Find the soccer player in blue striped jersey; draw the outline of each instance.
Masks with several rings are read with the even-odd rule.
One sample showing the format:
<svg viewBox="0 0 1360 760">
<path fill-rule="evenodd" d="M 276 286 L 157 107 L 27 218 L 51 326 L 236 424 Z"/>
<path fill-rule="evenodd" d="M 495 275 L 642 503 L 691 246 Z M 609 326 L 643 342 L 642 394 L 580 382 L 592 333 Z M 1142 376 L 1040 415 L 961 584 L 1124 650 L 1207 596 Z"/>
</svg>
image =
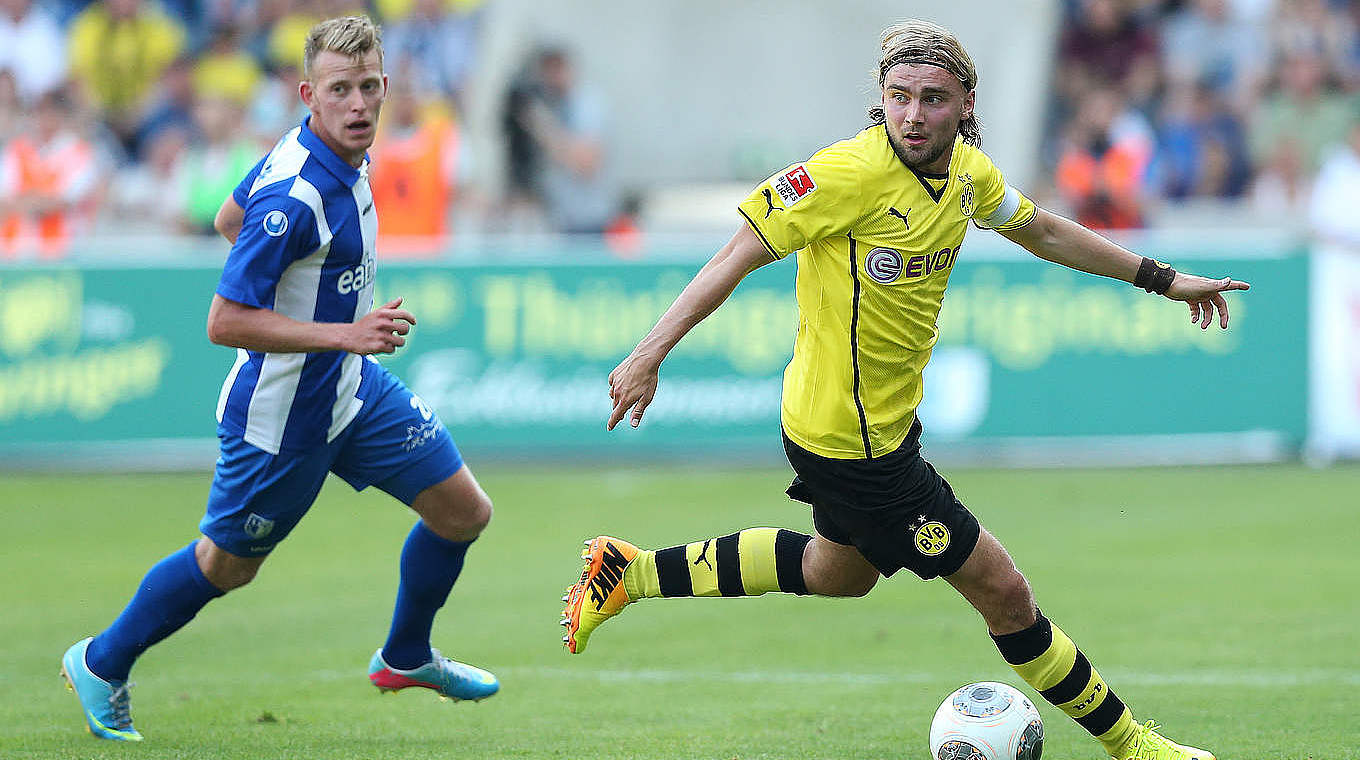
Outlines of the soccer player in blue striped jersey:
<svg viewBox="0 0 1360 760">
<path fill-rule="evenodd" d="M 277 143 L 223 204 L 215 227 L 233 243 L 207 317 L 210 340 L 239 350 L 216 405 L 221 450 L 198 539 L 151 567 L 120 616 L 103 632 L 69 647 L 61 669 L 80 701 L 90 732 L 101 738 L 138 742 L 142 737 L 132 725 L 127 687 L 128 673 L 139 654 L 188 623 L 207 602 L 250 581 L 266 558 L 311 507 L 329 471 L 359 490 L 372 484 L 411 507 L 421 517 L 406 539 L 400 558 L 400 583 L 388 640 L 370 658 L 369 680 L 384 692 L 418 685 L 451 699 L 483 699 L 498 691 L 498 681 L 488 672 L 447 659 L 429 645 L 433 619 L 459 576 L 467 549 L 489 522 L 492 507 L 437 415 L 372 357 L 397 350 L 416 319 L 397 299 L 373 309 L 377 218 L 369 185 L 367 156 L 387 86 L 379 29 L 365 16 L 325 20 L 310 31 L 304 49 L 304 80 L 298 89 L 311 114 Z"/>
</svg>

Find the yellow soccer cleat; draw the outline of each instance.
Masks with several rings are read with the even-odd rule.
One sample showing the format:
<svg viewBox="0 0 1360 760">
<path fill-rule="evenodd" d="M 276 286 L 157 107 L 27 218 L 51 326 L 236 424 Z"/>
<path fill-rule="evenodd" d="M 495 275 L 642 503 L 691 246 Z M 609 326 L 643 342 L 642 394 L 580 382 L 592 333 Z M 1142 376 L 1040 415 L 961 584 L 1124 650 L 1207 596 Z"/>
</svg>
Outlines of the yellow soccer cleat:
<svg viewBox="0 0 1360 760">
<path fill-rule="evenodd" d="M 563 599 L 567 603 L 560 624 L 568 629 L 562 641 L 571 653 L 578 654 L 583 651 L 590 635 L 602 622 L 618 613 L 633 600 L 628 597 L 623 582 L 624 571 L 641 550 L 626 541 L 607 536 L 599 536 L 586 542 L 582 557 L 586 564 L 579 581 L 569 589 Z"/>
<path fill-rule="evenodd" d="M 1215 756 L 1209 751 L 1178 744 L 1164 737 L 1157 730 L 1160 726 L 1150 719 L 1146 724 L 1135 726 L 1135 732 L 1121 753 L 1112 756 L 1114 760 L 1216 760 Z"/>
</svg>

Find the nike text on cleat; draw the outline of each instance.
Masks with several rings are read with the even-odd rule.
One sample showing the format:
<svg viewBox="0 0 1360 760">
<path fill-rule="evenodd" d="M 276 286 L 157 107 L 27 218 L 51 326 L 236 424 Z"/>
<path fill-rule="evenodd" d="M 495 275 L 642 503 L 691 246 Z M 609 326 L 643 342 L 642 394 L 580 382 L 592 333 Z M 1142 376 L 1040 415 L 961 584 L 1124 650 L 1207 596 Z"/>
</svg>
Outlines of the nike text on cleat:
<svg viewBox="0 0 1360 760">
<path fill-rule="evenodd" d="M 1160 727 L 1150 719 L 1146 724 L 1136 726 L 1134 735 L 1120 753 L 1112 756 L 1116 760 L 1216 760 L 1214 755 L 1208 751 L 1178 744 L 1164 737 L 1156 730 Z"/>
<path fill-rule="evenodd" d="M 442 698 L 454 700 L 469 700 L 478 701 L 498 693 L 499 683 L 495 676 L 484 670 L 445 658 L 437 649 L 432 649 L 433 661 L 414 669 L 404 670 L 392 668 L 385 662 L 380 648 L 370 660 L 369 679 L 382 692 L 396 691 L 410 687 L 421 687 L 433 690 Z"/>
<path fill-rule="evenodd" d="M 567 649 L 574 654 L 582 653 L 593 630 L 605 620 L 621 611 L 630 602 L 622 582 L 625 569 L 640 552 L 636 546 L 616 538 L 600 536 L 585 542 L 586 550 L 582 555 L 586 564 L 579 581 L 568 590 L 563 616 L 568 632 L 564 639 Z"/>
<path fill-rule="evenodd" d="M 144 738 L 133 726 L 130 714 L 129 684 L 124 681 L 106 681 L 92 672 L 86 664 L 86 652 L 91 641 L 92 637 L 77 642 L 68 649 L 62 659 L 61 673 L 81 703 L 88 729 L 91 734 L 99 738 L 121 741 L 140 741 Z"/>
</svg>

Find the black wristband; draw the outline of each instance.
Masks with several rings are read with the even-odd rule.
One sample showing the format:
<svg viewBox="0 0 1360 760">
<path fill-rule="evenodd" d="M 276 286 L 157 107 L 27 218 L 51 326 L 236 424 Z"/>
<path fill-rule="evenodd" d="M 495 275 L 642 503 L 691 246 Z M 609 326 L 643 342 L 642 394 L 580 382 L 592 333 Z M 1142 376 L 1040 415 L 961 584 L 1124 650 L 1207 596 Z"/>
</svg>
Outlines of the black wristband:
<svg viewBox="0 0 1360 760">
<path fill-rule="evenodd" d="M 1133 284 L 1137 287 L 1143 288 L 1148 292 L 1163 295 L 1169 290 L 1175 278 L 1176 271 L 1167 264 L 1155 260 L 1147 257 L 1143 258 Z"/>
</svg>

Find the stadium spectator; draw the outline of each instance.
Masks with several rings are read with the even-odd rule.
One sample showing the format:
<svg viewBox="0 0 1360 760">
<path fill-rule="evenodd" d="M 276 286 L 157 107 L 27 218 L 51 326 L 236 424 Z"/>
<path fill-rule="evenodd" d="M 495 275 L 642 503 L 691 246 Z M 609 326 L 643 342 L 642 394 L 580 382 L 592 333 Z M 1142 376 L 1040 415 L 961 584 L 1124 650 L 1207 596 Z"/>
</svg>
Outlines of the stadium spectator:
<svg viewBox="0 0 1360 760">
<path fill-rule="evenodd" d="M 233 25 L 224 23 L 212 30 L 210 46 L 198 56 L 193 75 L 195 93 L 200 97 L 222 97 L 237 103 L 249 102 L 260 85 L 262 74 L 257 61 L 241 46 L 239 30 Z"/>
<path fill-rule="evenodd" d="M 118 234 L 184 232 L 183 209 L 175 189 L 181 180 L 178 174 L 179 161 L 189 142 L 189 130 L 180 124 L 159 129 L 142 143 L 141 160 L 114 172 L 110 182 L 103 216 L 117 227 L 106 231 Z"/>
<path fill-rule="evenodd" d="M 1307 216 L 1315 241 L 1310 262 L 1310 296 L 1309 438 L 1307 456 L 1316 463 L 1327 463 L 1339 457 L 1360 457 L 1360 215 L 1355 212 L 1356 199 L 1360 197 L 1360 114 L 1356 115 L 1346 141 L 1329 148 L 1313 188 Z"/>
<path fill-rule="evenodd" d="M 69 58 L 72 74 L 83 95 L 96 109 L 129 154 L 133 151 L 136 131 L 149 101 L 153 98 L 155 85 L 184 47 L 184 31 L 173 21 L 140 0 L 101 0 L 89 6 L 74 19 L 69 34 Z"/>
<path fill-rule="evenodd" d="M 93 145 L 71 127 L 77 122 L 64 90 L 52 90 L 39 99 L 33 111 L 30 126 L 6 144 L 0 157 L 0 226 L 0 256 L 7 258 L 36 256 L 43 259 L 60 258 L 66 253 L 71 237 L 88 222 L 99 187 L 99 167 Z"/>
<path fill-rule="evenodd" d="M 19 133 L 26 108 L 20 96 L 15 76 L 12 70 L 5 68 L 0 68 L 0 149 L 2 149 L 9 139 Z"/>
<path fill-rule="evenodd" d="M 193 78 L 195 63 L 191 56 L 183 55 L 176 59 L 164 72 L 136 132 L 133 142 L 133 156 L 139 161 L 144 158 L 147 144 L 155 139 L 158 134 L 165 130 L 178 130 L 192 135 L 196 129 L 194 120 L 195 96 Z"/>
<path fill-rule="evenodd" d="M 306 116 L 306 109 L 298 97 L 298 84 L 302 78 L 301 72 L 295 64 L 281 64 L 262 79 L 253 97 L 248 112 L 249 126 L 253 133 L 263 139 L 268 139 L 287 130 L 301 121 Z"/>
<path fill-rule="evenodd" d="M 272 68 L 288 66 L 300 67 L 301 62 L 300 51 L 302 42 L 313 25 L 324 19 L 364 12 L 365 0 L 287 0 L 287 10 L 281 14 L 277 21 L 269 30 L 266 49 L 267 66 Z"/>
<path fill-rule="evenodd" d="M 1264 218 L 1280 219 L 1286 224 L 1294 224 L 1296 220 L 1305 218 L 1309 203 L 1310 177 L 1305 171 L 1301 148 L 1297 140 L 1285 136 L 1267 152 L 1264 165 L 1259 166 L 1250 187 L 1249 196 L 1251 207 Z"/>
<path fill-rule="evenodd" d="M 408 12 L 398 17 L 391 17 L 383 33 L 390 70 L 408 70 L 415 91 L 436 93 L 453 101 L 461 109 L 464 103 L 464 91 L 479 49 L 478 40 L 480 17 L 476 7 L 451 7 L 443 0 L 415 0 Z"/>
<path fill-rule="evenodd" d="M 1352 57 L 1357 41 L 1354 19 L 1345 13 L 1329 7 L 1326 0 L 1280 0 L 1275 17 L 1269 27 L 1273 60 L 1282 61 L 1299 54 L 1318 56 L 1323 63 L 1326 80 L 1339 84 L 1352 77 Z"/>
<path fill-rule="evenodd" d="M 1257 106 L 1251 117 L 1249 137 L 1253 160 L 1260 166 L 1272 160 L 1272 151 L 1284 141 L 1296 141 L 1305 172 L 1310 176 L 1317 171 L 1323 149 L 1344 139 L 1354 115 L 1357 100 L 1328 88 L 1326 62 L 1316 52 L 1298 51 L 1281 61 L 1277 68 L 1278 88 Z"/>
<path fill-rule="evenodd" d="M 178 162 L 176 174 L 175 192 L 182 215 L 180 230 L 195 234 L 208 235 L 216 234 L 212 223 L 223 200 L 258 160 L 263 147 L 250 134 L 240 128 L 244 120 L 244 108 L 235 100 L 217 95 L 200 97 L 195 109 L 196 139 L 191 142 Z"/>
<path fill-rule="evenodd" d="M 457 191 L 460 163 L 461 140 L 458 126 L 445 108 L 440 108 L 436 100 L 420 97 L 402 73 L 391 78 L 388 95 L 371 155 L 370 179 L 375 206 L 381 211 L 382 219 L 378 241 L 384 255 L 407 256 L 428 256 L 440 252 L 447 243 L 449 210 Z"/>
<path fill-rule="evenodd" d="M 1244 131 L 1239 121 L 1212 89 L 1177 82 L 1163 101 L 1157 132 L 1157 154 L 1155 160 L 1158 187 L 1165 198 L 1180 199 L 1195 196 L 1202 197 L 1235 198 L 1244 193 L 1251 176 L 1251 167 L 1246 148 Z"/>
<path fill-rule="evenodd" d="M 1348 249 L 1354 255 L 1360 258 L 1360 214 L 1356 213 L 1355 203 L 1360 197 L 1360 113 L 1356 113 L 1346 139 L 1330 147 L 1313 186 L 1307 217 L 1314 234 L 1323 242 Z"/>
<path fill-rule="evenodd" d="M 44 8 L 35 4 L 30 0 L 0 0 L 0 69 L 10 69 L 13 73 L 23 102 L 32 103 L 42 94 L 62 84 L 67 72 L 64 38 L 55 18 Z"/>
<path fill-rule="evenodd" d="M 1126 107 L 1119 93 L 1111 87 L 1097 87 L 1088 93 L 1064 136 L 1056 172 L 1056 187 L 1081 224 L 1093 228 L 1114 229 L 1136 227 L 1143 223 L 1143 185 L 1153 150 L 1151 129 L 1137 112 Z"/>
<path fill-rule="evenodd" d="M 1202 84 L 1226 96 L 1235 108 L 1245 108 L 1252 102 L 1264 79 L 1266 64 L 1262 51 L 1266 49 L 1266 39 L 1262 28 L 1232 14 L 1227 0 L 1193 0 L 1169 18 L 1164 24 L 1162 53 L 1165 74 L 1171 82 Z"/>
<path fill-rule="evenodd" d="M 1077 103 L 1097 82 L 1107 82 L 1119 87 L 1136 107 L 1145 107 L 1154 97 L 1159 79 L 1158 39 L 1154 29 L 1116 0 L 1081 0 L 1072 23 L 1064 28 L 1059 46 L 1057 77 L 1057 89 L 1068 103 Z"/>
<path fill-rule="evenodd" d="M 608 173 L 605 150 L 605 107 L 598 95 L 577 82 L 574 66 L 565 49 L 547 46 L 534 54 L 525 75 L 512 85 L 507 95 L 503 119 L 508 151 L 509 187 L 516 198 L 538 205 L 555 232 L 601 234 L 617 214 L 616 190 Z"/>
</svg>

